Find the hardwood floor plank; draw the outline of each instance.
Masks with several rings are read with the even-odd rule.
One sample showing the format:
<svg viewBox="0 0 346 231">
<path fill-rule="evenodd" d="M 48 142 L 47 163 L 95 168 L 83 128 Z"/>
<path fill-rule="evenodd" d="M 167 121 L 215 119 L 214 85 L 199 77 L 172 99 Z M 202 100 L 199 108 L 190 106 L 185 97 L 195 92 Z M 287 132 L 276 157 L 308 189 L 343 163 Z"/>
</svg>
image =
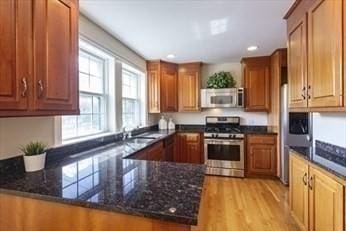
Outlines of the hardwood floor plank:
<svg viewBox="0 0 346 231">
<path fill-rule="evenodd" d="M 290 213 L 288 202 L 288 188 L 281 184 L 278 180 L 245 178 L 246 179 L 209 176 L 207 176 L 205 181 L 198 226 L 192 228 L 192 231 L 259 231 L 292 231 L 299 230 Z"/>
</svg>

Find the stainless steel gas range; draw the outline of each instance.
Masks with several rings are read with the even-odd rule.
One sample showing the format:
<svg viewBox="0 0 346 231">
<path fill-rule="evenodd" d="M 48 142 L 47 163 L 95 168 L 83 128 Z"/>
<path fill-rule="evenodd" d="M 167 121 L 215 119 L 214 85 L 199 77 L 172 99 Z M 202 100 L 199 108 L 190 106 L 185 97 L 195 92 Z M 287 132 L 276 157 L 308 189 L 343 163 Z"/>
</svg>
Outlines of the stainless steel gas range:
<svg viewBox="0 0 346 231">
<path fill-rule="evenodd" d="M 208 116 L 206 119 L 206 126 L 204 136 L 204 141 L 205 163 L 207 166 L 207 174 L 214 175 L 231 176 L 240 177 L 244 177 L 244 134 L 241 133 L 240 128 L 240 117 L 214 117 Z"/>
</svg>

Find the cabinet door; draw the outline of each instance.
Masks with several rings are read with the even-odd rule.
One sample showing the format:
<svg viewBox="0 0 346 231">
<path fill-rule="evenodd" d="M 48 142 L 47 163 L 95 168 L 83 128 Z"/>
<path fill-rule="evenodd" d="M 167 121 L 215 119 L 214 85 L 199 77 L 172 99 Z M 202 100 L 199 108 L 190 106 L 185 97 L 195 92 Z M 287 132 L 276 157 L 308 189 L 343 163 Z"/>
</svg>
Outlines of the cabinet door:
<svg viewBox="0 0 346 231">
<path fill-rule="evenodd" d="M 78 0 L 50 0 L 48 1 L 35 1 L 34 10 L 34 21 L 35 25 L 34 32 L 34 58 L 35 62 L 34 71 L 35 82 L 34 84 L 35 106 L 37 110 L 41 110 L 55 112 L 59 114 L 64 111 L 73 111 L 78 112 L 78 74 L 77 70 L 78 50 Z"/>
<path fill-rule="evenodd" d="M 203 163 L 201 143 L 201 135 L 198 133 L 180 133 L 178 134 L 177 135 L 177 149 L 176 154 L 174 160 L 175 162 L 194 163 L 199 163 L 197 164 Z"/>
<path fill-rule="evenodd" d="M 161 65 L 161 112 L 174 112 L 178 111 L 178 94 L 177 87 L 178 83 L 177 72 L 177 68 L 175 64 L 167 64 L 165 63 Z"/>
<path fill-rule="evenodd" d="M 204 161 L 202 161 L 201 141 L 201 137 L 199 133 L 189 133 L 187 134 L 186 135 L 186 148 L 187 162 L 190 163 L 200 164 Z"/>
<path fill-rule="evenodd" d="M 200 63 L 196 64 L 191 64 L 181 65 L 179 68 L 178 82 L 179 100 L 179 111 L 184 112 L 193 112 L 200 111 L 200 88 L 201 90 L 200 83 Z"/>
<path fill-rule="evenodd" d="M 250 175 L 253 174 L 267 175 L 274 176 L 276 175 L 276 146 L 274 145 L 258 144 L 251 144 L 250 143 L 248 153 L 249 151 L 248 166 L 248 172 Z"/>
<path fill-rule="evenodd" d="M 157 144 L 156 144 L 152 147 L 148 149 L 148 160 L 161 161 L 165 158 L 164 157 L 163 146 L 161 142 Z"/>
<path fill-rule="evenodd" d="M 160 113 L 160 68 L 159 63 L 148 63 L 147 68 L 148 66 L 148 74 L 147 72 L 148 80 L 148 109 L 149 113 Z"/>
<path fill-rule="evenodd" d="M 10 0 L 12 1 L 0 1 L 0 20 L 1 24 L 0 29 L 1 33 L 0 40 L 0 110 L 27 110 L 29 106 L 30 87 L 32 86 L 32 21 L 32 1 Z"/>
<path fill-rule="evenodd" d="M 343 185 L 337 182 L 333 179 L 329 177 L 314 167 L 310 167 L 309 171 L 311 179 L 309 183 L 310 187 L 309 194 L 309 230 L 323 230 L 340 231 L 344 230 L 344 215 L 343 217 L 344 190 Z"/>
<path fill-rule="evenodd" d="M 132 156 L 129 157 L 129 159 L 144 160 L 148 160 L 148 154 L 147 150 L 142 150 L 144 151 L 141 151 L 137 153 Z"/>
<path fill-rule="evenodd" d="M 307 184 L 308 180 L 308 164 L 290 154 L 289 171 L 289 195 L 290 209 L 295 220 L 302 230 L 308 230 L 308 188 Z"/>
<path fill-rule="evenodd" d="M 309 55 L 309 73 L 308 77 L 309 89 L 309 107 L 338 107 L 343 106 L 343 75 L 342 71 L 343 65 L 342 51 L 343 43 L 343 29 L 342 0 L 335 0 L 331 1 L 325 0 L 318 0 L 314 6 L 309 11 L 308 17 L 309 33 L 308 37 Z"/>
<path fill-rule="evenodd" d="M 269 111 L 269 86 L 270 66 L 259 66 L 251 67 L 247 66 L 244 71 L 245 77 L 244 82 L 245 80 L 246 96 L 246 110 L 251 111 Z"/>
<path fill-rule="evenodd" d="M 307 107 L 307 51 L 306 41 L 307 37 L 306 24 L 306 19 L 304 16 L 297 24 L 293 29 L 288 32 L 288 94 L 289 108 L 302 108 Z"/>
<path fill-rule="evenodd" d="M 177 149 L 176 150 L 174 157 L 174 162 L 187 162 L 186 151 L 187 153 L 186 146 L 187 143 L 186 138 L 186 134 L 184 133 L 178 133 L 176 136 Z"/>
</svg>

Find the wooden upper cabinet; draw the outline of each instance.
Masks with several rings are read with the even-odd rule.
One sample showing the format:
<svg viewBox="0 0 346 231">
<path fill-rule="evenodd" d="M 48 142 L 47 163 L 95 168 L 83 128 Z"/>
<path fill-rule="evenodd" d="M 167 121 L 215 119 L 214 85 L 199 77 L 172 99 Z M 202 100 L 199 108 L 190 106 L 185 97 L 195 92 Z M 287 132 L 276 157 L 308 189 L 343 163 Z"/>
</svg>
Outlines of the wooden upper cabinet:
<svg viewBox="0 0 346 231">
<path fill-rule="evenodd" d="M 288 94 L 289 108 L 307 108 L 307 55 L 306 41 L 307 37 L 306 26 L 306 19 L 305 15 L 298 22 L 288 33 Z"/>
<path fill-rule="evenodd" d="M 309 107 L 343 107 L 343 32 L 343 0 L 335 0 L 331 1 L 327 0 L 318 0 L 311 8 L 308 13 L 308 45 L 309 51 L 308 58 L 309 62 L 308 81 Z"/>
<path fill-rule="evenodd" d="M 78 111 L 78 72 L 77 68 L 78 58 L 78 4 L 77 0 L 51 0 L 49 1 L 35 1 L 34 8 L 34 21 L 35 25 L 34 30 L 34 57 L 35 61 L 34 72 L 34 84 L 35 106 L 36 110 L 62 111 Z"/>
<path fill-rule="evenodd" d="M 178 78 L 179 79 L 178 84 L 178 89 L 179 95 L 178 99 L 179 105 L 179 111 L 184 112 L 193 112 L 200 111 L 200 101 L 201 79 L 201 63 L 190 63 L 188 64 L 183 64 L 179 65 Z"/>
<path fill-rule="evenodd" d="M 166 62 L 158 60 L 160 61 L 148 61 L 147 64 L 148 95 L 148 109 L 149 113 L 172 112 L 178 112 L 178 69 L 176 64 Z"/>
<path fill-rule="evenodd" d="M 177 65 L 175 64 L 167 63 L 163 63 L 161 66 L 161 87 L 160 91 L 161 109 L 162 112 L 177 112 L 178 110 L 178 74 Z"/>
<path fill-rule="evenodd" d="M 147 63 L 148 92 L 148 109 L 149 113 L 160 113 L 160 65 L 157 61 L 157 63 Z"/>
<path fill-rule="evenodd" d="M 269 55 L 264 57 L 244 58 L 242 60 L 243 70 L 243 74 L 245 90 L 245 110 L 250 111 L 269 111 L 270 109 L 270 64 L 270 59 Z"/>
<path fill-rule="evenodd" d="M 17 116 L 23 116 L 75 114 L 79 114 L 78 103 L 78 42 L 78 0 L 51 0 L 47 1 L 19 0 L 11 0 L 7 1 L 0 1 L 0 17 L 2 34 L 0 38 L 0 117 Z"/>
<path fill-rule="evenodd" d="M 308 196 L 309 192 L 308 187 L 308 164 L 292 155 L 290 155 L 289 170 L 289 193 L 290 209 L 295 220 L 302 230 L 308 230 L 308 225 L 309 221 L 308 214 L 308 200 L 309 200 Z"/>
<path fill-rule="evenodd" d="M 343 206 L 345 197 L 344 194 L 344 189 L 343 185 L 339 183 L 330 177 L 320 171 L 317 168 L 311 167 L 309 169 L 310 178 L 309 203 L 309 230 L 325 230 L 340 231 L 344 230 L 344 210 Z"/>
<path fill-rule="evenodd" d="M 27 110 L 29 106 L 29 97 L 32 95 L 29 88 L 32 84 L 32 65 L 31 67 L 32 48 L 31 44 L 32 38 L 32 28 L 33 24 L 32 20 L 32 1 L 13 0 L 9 1 L 0 1 L 0 20 L 1 24 L 0 49 L 0 116 L 7 110 Z"/>
</svg>

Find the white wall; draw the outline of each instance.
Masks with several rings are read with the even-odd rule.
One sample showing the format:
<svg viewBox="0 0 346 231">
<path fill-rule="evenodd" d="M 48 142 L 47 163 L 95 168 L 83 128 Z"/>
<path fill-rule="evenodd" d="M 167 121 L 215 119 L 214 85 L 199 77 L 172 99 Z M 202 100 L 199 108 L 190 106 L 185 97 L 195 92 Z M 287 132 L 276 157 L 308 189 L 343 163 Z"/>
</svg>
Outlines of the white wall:
<svg viewBox="0 0 346 231">
<path fill-rule="evenodd" d="M 314 140 L 318 140 L 336 145 L 346 148 L 346 113 L 313 113 L 313 134 Z"/>
<path fill-rule="evenodd" d="M 206 82 L 207 84 L 208 77 L 212 75 L 217 72 L 222 71 L 230 72 L 238 84 L 235 86 L 239 87 L 243 86 L 242 79 L 242 71 L 240 62 L 233 62 L 231 63 L 211 64 L 203 64 L 202 69 L 202 88 L 206 88 L 207 86 Z"/>
<path fill-rule="evenodd" d="M 226 109 L 222 109 L 216 108 L 214 109 L 206 109 L 201 112 L 185 113 L 164 113 L 163 115 L 167 118 L 173 118 L 173 121 L 177 124 L 205 124 L 205 116 L 240 116 L 242 125 L 268 125 L 267 117 L 267 113 L 258 112 L 256 113 L 244 112 L 244 110 L 236 108 Z"/>
<path fill-rule="evenodd" d="M 267 113 L 263 112 L 246 112 L 242 109 L 238 108 L 234 108 L 224 109 L 216 108 L 218 109 L 204 109 L 200 114 L 199 112 L 193 113 L 177 113 L 163 114 L 167 117 L 172 117 L 176 124 L 205 124 L 205 116 L 241 116 L 241 124 L 246 125 L 268 125 L 268 117 Z M 242 70 L 240 62 L 236 62 L 234 63 L 210 64 L 204 64 L 202 68 L 202 88 L 206 88 L 207 84 L 208 77 L 217 72 L 222 71 L 229 71 L 237 82 L 236 87 L 243 87 L 242 78 Z"/>
<path fill-rule="evenodd" d="M 44 142 L 51 146 L 59 144 L 58 138 L 60 133 L 55 133 L 55 130 L 60 128 L 54 117 L 35 117 L 33 118 L 6 118 L 0 119 L 0 159 L 4 159 L 10 157 L 18 155 L 20 153 L 19 146 L 33 140 L 39 140 Z M 146 64 L 145 60 L 127 47 L 118 40 L 110 35 L 95 24 L 83 16 L 81 16 L 79 23 L 80 34 L 89 39 L 95 41 L 101 46 L 110 52 L 117 55 L 120 60 L 134 64 L 144 72 L 146 69 Z M 156 123 L 158 115 L 149 115 L 148 119 L 149 125 Z"/>
</svg>

